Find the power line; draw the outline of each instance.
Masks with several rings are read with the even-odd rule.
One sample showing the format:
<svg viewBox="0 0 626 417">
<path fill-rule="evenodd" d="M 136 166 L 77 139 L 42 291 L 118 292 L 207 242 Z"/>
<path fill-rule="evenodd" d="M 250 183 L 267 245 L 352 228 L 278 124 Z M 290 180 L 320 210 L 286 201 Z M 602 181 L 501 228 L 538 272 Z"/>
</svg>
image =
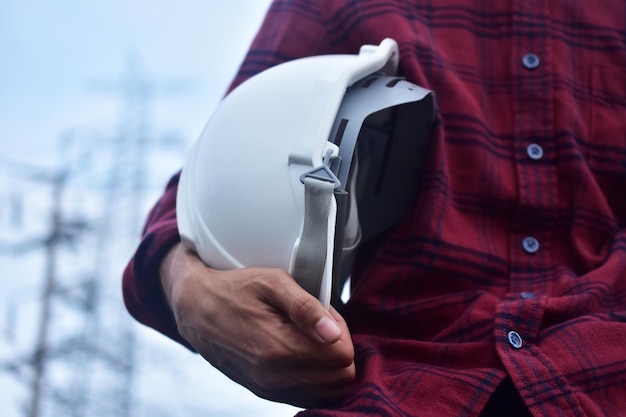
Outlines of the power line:
<svg viewBox="0 0 626 417">
<path fill-rule="evenodd" d="M 39 313 L 33 351 L 26 355 L 29 360 L 0 363 L 0 369 L 25 382 L 30 396 L 26 410 L 29 417 L 64 415 L 80 417 L 131 417 L 133 408 L 136 346 L 132 320 L 118 306 L 110 307 L 111 280 L 119 293 L 119 270 L 112 267 L 126 261 L 136 243 L 143 218 L 149 172 L 148 157 L 160 147 L 183 147 L 184 142 L 168 136 L 163 139 L 154 136 L 151 109 L 158 83 L 140 71 L 135 60 L 120 80 L 107 84 L 107 92 L 114 92 L 122 105 L 114 135 L 87 135 L 77 130 L 68 131 L 59 138 L 59 159 L 61 168 L 57 170 L 25 164 L 0 156 L 0 169 L 23 181 L 42 184 L 51 190 L 49 201 L 49 231 L 21 240 L 0 238 L 0 256 L 22 256 L 34 252 L 42 252 L 44 256 L 43 280 L 39 302 Z M 98 169 L 104 168 L 105 183 L 84 185 L 84 180 L 98 160 Z M 97 214 L 87 214 L 86 206 L 96 207 Z M 78 208 L 70 210 L 70 201 L 76 201 Z M 23 205 L 16 204 L 12 211 L 25 209 Z M 26 218 L 25 212 L 13 217 Z"/>
</svg>

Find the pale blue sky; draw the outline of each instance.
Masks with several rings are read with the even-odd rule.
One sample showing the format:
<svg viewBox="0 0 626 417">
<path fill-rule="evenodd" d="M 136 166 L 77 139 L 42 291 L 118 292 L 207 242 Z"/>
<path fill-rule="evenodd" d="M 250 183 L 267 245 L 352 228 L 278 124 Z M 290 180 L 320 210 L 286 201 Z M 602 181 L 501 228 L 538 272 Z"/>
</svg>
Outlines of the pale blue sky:
<svg viewBox="0 0 626 417">
<path fill-rule="evenodd" d="M 124 69 L 126 56 L 132 53 L 137 55 L 145 70 L 158 80 L 185 80 L 188 85 L 184 94 L 166 96 L 170 106 L 178 109 L 177 113 L 166 112 L 168 120 L 194 133 L 198 131 L 235 71 L 267 5 L 269 0 L 185 0 L 177 1 L 153 0 L 62 0 L 0 0 L 0 152 L 7 151 L 7 144 L 18 140 L 37 141 L 40 145 L 65 128 L 82 124 L 107 123 L 107 116 L 112 113 L 110 102 L 90 91 L 94 80 L 113 79 Z M 160 100 L 158 105 L 167 108 L 168 104 Z M 23 150 L 27 143 L 21 143 L 17 150 Z"/>
<path fill-rule="evenodd" d="M 155 81 L 157 86 L 153 112 L 154 130 L 175 131 L 190 143 L 195 139 L 232 78 L 268 5 L 270 0 L 0 0 L 0 158 L 41 166 L 56 167 L 58 137 L 69 129 L 96 132 L 114 131 L 120 111 L 119 96 L 103 93 L 94 86 L 119 79 L 127 68 L 128 56 L 134 55 L 142 72 Z M 160 335 L 144 329 L 140 337 L 163 357 L 168 359 L 169 368 L 182 368 L 183 380 L 169 381 L 166 374 L 139 375 L 137 391 L 141 401 L 149 404 L 139 415 L 187 416 L 192 415 L 226 415 L 291 416 L 295 409 L 259 400 L 216 372 L 198 356 L 192 354 Z M 9 264 L 6 257 L 0 258 L 2 273 L 0 277 L 0 331 L 8 326 L 4 311 L 16 300 L 37 298 L 24 293 L 38 290 L 39 275 L 37 265 L 42 259 L 35 256 Z M 24 404 L 26 391 L 8 375 L 0 373 L 0 414 L 4 417 L 21 417 L 20 404 Z M 0 238 L 13 232 L 3 215 L 6 192 L 0 189 Z M 35 323 L 24 322 L 23 314 L 16 328 L 27 342 Z M 0 359 L 5 359 L 14 353 L 0 336 Z M 11 174 L 0 170 L 0 187 L 11 183 Z M 160 174 L 164 181 L 173 167 L 162 167 Z M 45 227 L 44 221 L 32 230 Z"/>
</svg>

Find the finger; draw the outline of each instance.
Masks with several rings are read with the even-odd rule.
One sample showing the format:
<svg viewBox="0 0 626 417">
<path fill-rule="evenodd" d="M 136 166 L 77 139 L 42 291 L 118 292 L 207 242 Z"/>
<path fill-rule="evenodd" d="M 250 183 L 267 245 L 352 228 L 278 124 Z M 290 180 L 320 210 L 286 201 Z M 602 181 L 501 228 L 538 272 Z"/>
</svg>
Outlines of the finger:
<svg viewBox="0 0 626 417">
<path fill-rule="evenodd" d="M 348 383 L 346 384 L 325 384 L 317 386 L 301 387 L 296 387 L 279 390 L 270 390 L 258 389 L 255 393 L 259 396 L 268 400 L 281 402 L 304 408 L 318 408 L 329 407 L 348 396 L 353 392 L 355 387 L 353 384 Z"/>
<path fill-rule="evenodd" d="M 311 367 L 296 367 L 288 366 L 264 367 L 258 368 L 252 367 L 240 368 L 240 363 L 234 367 L 230 360 L 220 362 L 222 367 L 221 371 L 229 375 L 231 379 L 245 386 L 260 397 L 275 401 L 285 402 L 302 407 L 309 407 L 323 404 L 340 399 L 346 395 L 355 379 L 356 374 L 354 363 L 344 368 L 326 369 Z"/>
<path fill-rule="evenodd" d="M 299 286 L 286 272 L 282 271 L 288 278 L 280 287 L 281 291 L 271 291 L 266 295 L 271 303 L 277 308 L 285 312 L 294 325 L 311 338 L 316 341 L 323 344 L 331 344 L 336 342 L 342 337 L 342 330 L 329 311 L 314 297 Z"/>
</svg>

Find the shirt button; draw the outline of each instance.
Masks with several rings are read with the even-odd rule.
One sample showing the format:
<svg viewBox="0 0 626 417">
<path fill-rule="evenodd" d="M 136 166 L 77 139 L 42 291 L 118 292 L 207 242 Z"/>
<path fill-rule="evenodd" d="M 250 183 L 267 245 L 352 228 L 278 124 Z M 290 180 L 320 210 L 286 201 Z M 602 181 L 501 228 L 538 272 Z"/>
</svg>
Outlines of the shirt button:
<svg viewBox="0 0 626 417">
<path fill-rule="evenodd" d="M 538 160 L 542 158 L 543 156 L 543 150 L 541 146 L 533 143 L 528 145 L 526 151 L 527 149 L 527 154 L 530 158 L 534 160 Z"/>
<path fill-rule="evenodd" d="M 540 60 L 538 56 L 534 54 L 530 53 L 526 54 L 522 57 L 522 62 L 525 68 L 531 70 L 538 68 L 540 64 Z"/>
<path fill-rule="evenodd" d="M 523 343 L 521 336 L 517 332 L 513 331 L 509 331 L 507 337 L 508 335 L 508 340 L 511 346 L 515 348 L 515 349 L 519 349 L 522 347 Z"/>
<path fill-rule="evenodd" d="M 532 254 L 537 252 L 539 248 L 539 242 L 533 237 L 527 237 L 523 240 L 522 244 L 524 251 L 528 253 L 528 254 Z"/>
</svg>

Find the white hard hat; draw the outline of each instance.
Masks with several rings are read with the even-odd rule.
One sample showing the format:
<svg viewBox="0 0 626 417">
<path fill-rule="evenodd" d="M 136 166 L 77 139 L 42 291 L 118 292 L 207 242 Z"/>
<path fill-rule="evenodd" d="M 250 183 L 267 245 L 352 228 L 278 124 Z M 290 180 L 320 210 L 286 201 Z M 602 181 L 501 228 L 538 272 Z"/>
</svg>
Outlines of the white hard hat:
<svg viewBox="0 0 626 417">
<path fill-rule="evenodd" d="M 431 92 L 395 76 L 398 64 L 398 49 L 395 41 L 386 38 L 378 46 L 364 45 L 358 55 L 325 55 L 298 59 L 275 66 L 252 77 L 233 90 L 216 109 L 193 148 L 181 174 L 177 198 L 177 218 L 180 235 L 185 246 L 195 251 L 206 264 L 215 269 L 230 269 L 250 266 L 283 268 L 293 274 L 297 281 L 326 305 L 330 302 L 333 277 L 337 277 L 344 247 L 354 247 L 362 239 L 367 239 L 394 226 L 409 210 L 414 200 L 427 148 L 434 111 L 434 98 Z"/>
</svg>

